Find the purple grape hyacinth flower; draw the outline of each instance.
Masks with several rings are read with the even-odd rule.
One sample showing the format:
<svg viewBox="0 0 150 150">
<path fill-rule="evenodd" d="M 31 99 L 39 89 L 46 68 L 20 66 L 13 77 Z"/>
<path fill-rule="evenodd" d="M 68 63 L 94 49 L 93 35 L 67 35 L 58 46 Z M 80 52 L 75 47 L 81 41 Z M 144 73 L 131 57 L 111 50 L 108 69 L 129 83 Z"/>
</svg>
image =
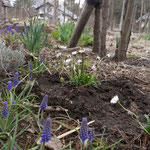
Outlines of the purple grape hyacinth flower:
<svg viewBox="0 0 150 150">
<path fill-rule="evenodd" d="M 12 108 L 15 109 L 17 107 L 14 105 L 13 106 Z M 15 101 L 12 101 L 12 104 L 16 104 L 15 103 Z"/>
<path fill-rule="evenodd" d="M 18 28 L 17 26 L 17 24 L 14 29 L 15 29 L 16 32 Z"/>
<path fill-rule="evenodd" d="M 8 30 L 6 28 L 4 32 L 6 35 L 8 32 Z"/>
<path fill-rule="evenodd" d="M 12 35 L 16 34 L 15 33 L 14 29 L 12 32 Z"/>
<path fill-rule="evenodd" d="M 45 110 L 46 110 L 46 108 L 48 100 L 48 95 L 45 95 L 41 103 L 40 108 L 40 109 Z"/>
<path fill-rule="evenodd" d="M 10 81 L 8 81 L 8 88 L 7 86 L 8 90 L 10 90 L 12 89 L 12 82 Z"/>
<path fill-rule="evenodd" d="M 40 59 L 40 63 L 42 63 L 44 59 L 44 54 L 42 54 Z"/>
<path fill-rule="evenodd" d="M 95 132 L 93 127 L 89 135 L 89 138 L 88 139 L 92 142 L 95 136 Z"/>
<path fill-rule="evenodd" d="M 17 149 L 14 145 L 13 150 L 17 150 Z"/>
<path fill-rule="evenodd" d="M 17 71 L 14 76 L 13 85 L 15 85 L 13 86 L 18 85 L 18 77 L 19 73 Z"/>
<path fill-rule="evenodd" d="M 6 29 L 9 31 L 10 30 L 10 26 L 8 24 Z"/>
<path fill-rule="evenodd" d="M 41 142 L 40 140 L 41 144 L 43 142 L 49 142 L 51 139 L 51 118 L 48 118 L 46 121 L 46 122 L 42 131 L 41 138 Z"/>
<path fill-rule="evenodd" d="M 8 114 L 7 105 L 7 101 L 5 101 L 3 105 L 2 112 L 1 111 L 2 117 L 3 117 L 7 115 Z"/>
<path fill-rule="evenodd" d="M 88 131 L 87 118 L 83 118 L 82 120 L 82 124 L 79 132 L 79 136 L 81 139 L 83 143 L 84 143 L 87 138 L 88 140 Z"/>
</svg>

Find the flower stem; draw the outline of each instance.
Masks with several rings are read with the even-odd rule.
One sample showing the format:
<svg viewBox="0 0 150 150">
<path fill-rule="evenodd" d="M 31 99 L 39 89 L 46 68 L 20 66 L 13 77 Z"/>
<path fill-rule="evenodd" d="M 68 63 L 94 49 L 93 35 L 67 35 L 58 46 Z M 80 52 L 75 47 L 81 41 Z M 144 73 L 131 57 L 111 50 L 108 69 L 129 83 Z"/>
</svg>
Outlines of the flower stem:
<svg viewBox="0 0 150 150">
<path fill-rule="evenodd" d="M 135 119 L 143 130 L 148 134 L 150 135 L 150 133 L 147 131 L 139 120 L 139 117 L 134 113 L 127 109 L 119 102 L 118 103 L 119 105 L 131 115 L 135 117 Z"/>
</svg>

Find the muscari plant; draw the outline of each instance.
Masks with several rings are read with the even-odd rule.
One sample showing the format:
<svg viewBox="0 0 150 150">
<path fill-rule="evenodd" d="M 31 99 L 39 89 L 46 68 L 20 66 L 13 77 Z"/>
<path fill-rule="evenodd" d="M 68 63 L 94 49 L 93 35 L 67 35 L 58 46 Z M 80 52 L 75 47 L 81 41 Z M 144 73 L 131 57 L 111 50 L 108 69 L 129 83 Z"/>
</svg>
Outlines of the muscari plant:
<svg viewBox="0 0 150 150">
<path fill-rule="evenodd" d="M 4 90 L 4 99 L 8 101 L 4 101 L 3 106 L 1 110 L 0 121 L 2 122 L 0 125 L 0 133 L 0 147 L 2 150 L 5 149 L 15 150 L 16 149 L 21 150 L 20 146 L 15 142 L 15 139 L 19 137 L 22 133 L 28 129 L 30 125 L 26 127 L 25 127 L 20 131 L 17 133 L 18 124 L 23 120 L 30 116 L 32 116 L 35 120 L 37 123 L 39 127 L 40 130 L 40 123 L 39 125 L 38 121 L 33 113 L 30 109 L 30 106 L 24 106 L 23 103 L 24 102 L 32 103 L 34 101 L 30 102 L 29 100 L 32 97 L 34 97 L 34 95 L 30 95 L 31 90 L 33 86 L 32 87 L 28 86 L 28 84 L 24 87 L 23 91 L 18 95 L 15 95 L 15 90 L 19 83 L 22 82 L 22 80 L 19 82 L 18 76 L 19 74 L 17 71 L 14 76 L 13 83 L 12 81 L 8 81 L 6 93 Z M 44 139 L 47 134 L 44 137 L 44 133 L 47 133 L 47 129 L 44 123 L 44 128 L 42 131 L 42 137 L 44 143 Z M 4 142 L 1 138 L 1 137 L 6 138 L 7 138 L 7 143 Z M 41 133 L 37 132 L 37 131 L 32 123 L 30 122 L 32 126 L 39 135 L 41 134 Z M 41 108 L 45 109 L 44 104 L 40 104 L 42 105 Z M 25 149 L 28 149 L 28 144 L 26 144 Z M 37 143 L 35 143 L 31 146 L 33 146 Z M 27 139 L 27 143 L 29 142 Z M 1 96 L 0 99 L 2 99 Z M 42 149 L 42 144 L 41 147 Z"/>
<path fill-rule="evenodd" d="M 21 149 L 17 143 L 16 144 L 15 139 L 21 135 L 27 128 L 28 127 L 23 128 L 20 132 L 17 133 L 18 123 L 20 123 L 22 120 L 27 118 L 31 114 L 26 114 L 24 113 L 28 110 L 26 109 L 28 108 L 24 107 L 24 110 L 20 110 L 18 113 L 18 106 L 22 106 L 22 105 L 18 103 L 22 103 L 24 101 L 20 101 L 20 100 L 22 96 L 25 91 L 23 93 L 21 92 L 17 97 L 15 94 L 14 90 L 18 85 L 19 84 L 18 77 L 18 72 L 16 72 L 14 77 L 13 82 L 9 81 L 8 82 L 6 93 L 4 90 L 4 96 L 5 102 L 4 100 L 3 106 L 1 110 L 0 121 L 1 122 L 0 127 L 1 133 L 0 131 L 0 141 L 1 145 L 0 147 L 2 150 L 5 149 L 15 150 L 16 149 L 20 150 Z M 4 142 L 1 138 L 5 138 L 7 139 L 7 143 Z M 28 93 L 27 96 L 24 100 L 28 97 Z M 1 96 L 0 99 L 2 100 Z"/>
<path fill-rule="evenodd" d="M 15 46 L 14 45 L 18 46 L 20 37 L 20 33 L 17 32 L 18 26 L 17 28 L 17 24 L 13 30 L 12 25 L 7 25 L 6 28 L 2 28 L 2 32 L 1 32 L 4 37 L 5 43 L 7 46 L 11 45 Z"/>
<path fill-rule="evenodd" d="M 92 128 L 91 132 L 88 134 L 89 131 L 88 130 L 87 118 L 83 118 L 82 120 L 82 124 L 79 132 L 79 136 L 82 141 L 83 145 L 84 143 L 86 148 L 88 146 L 86 142 L 87 141 L 85 140 L 90 141 L 90 144 L 93 140 L 95 135 L 94 128 Z"/>
<path fill-rule="evenodd" d="M 0 142 L 2 145 L 1 149 L 10 149 L 17 150 L 15 149 L 21 150 L 20 146 L 15 142 L 16 138 L 18 138 L 23 132 L 27 130 L 28 127 L 24 127 L 21 131 L 17 132 L 18 125 L 21 121 L 25 119 L 31 115 L 34 118 L 38 125 L 39 125 L 40 122 L 38 121 L 32 112 L 29 108 L 22 105 L 21 104 L 22 102 L 27 100 L 29 98 L 27 93 L 27 95 L 26 98 L 22 98 L 23 94 L 20 95 L 22 96 L 18 95 L 19 96 L 15 98 L 16 100 L 15 102 L 12 98 L 10 101 L 11 96 L 9 97 L 7 97 L 7 101 L 4 101 L 1 113 L 0 120 L 3 119 L 3 121 L 1 121 L 3 125 L 0 125 L 0 127 L 2 130 L 1 134 L 0 132 L 0 137 L 6 137 L 8 138 L 7 143 L 4 143 L 0 138 Z M 39 148 L 42 150 L 46 149 L 45 148 L 45 143 L 50 141 L 51 139 L 51 124 L 52 122 L 57 123 L 65 127 L 67 126 L 63 124 L 62 124 L 58 121 L 52 121 L 50 117 L 49 116 L 43 124 L 43 128 L 42 131 L 40 125 L 39 128 L 41 132 L 37 132 L 39 136 L 37 138 L 41 137 L 40 143 L 41 141 L 41 146 L 39 147 L 38 145 L 37 149 Z M 82 124 L 79 132 L 79 136 L 82 141 L 83 145 L 83 149 L 86 149 L 87 147 L 91 149 L 91 145 L 94 138 L 94 130 L 93 128 L 89 134 L 88 135 L 88 130 L 87 119 L 85 118 L 82 119 Z M 9 94 L 10 93 L 12 93 L 13 88 L 15 88 L 19 83 L 18 78 L 18 74 L 16 71 L 13 82 L 9 81 L 7 86 Z M 41 103 L 39 111 L 40 110 L 42 110 L 42 111 L 46 110 L 48 98 L 48 95 L 45 95 Z M 34 144 L 29 146 L 26 143 L 25 149 L 34 148 L 35 144 L 36 146 L 36 140 Z M 63 147 L 61 150 L 65 150 L 68 147 L 70 147 L 70 150 L 72 149 L 71 147 L 71 143 L 68 145 Z M 22 108 L 23 108 L 23 110 L 19 109 Z M 11 129 L 14 127 L 14 130 Z M 39 113 L 38 116 L 40 116 Z M 41 118 L 44 119 L 44 117 Z M 24 90 L 23 93 L 25 92 Z M 34 128 L 33 124 L 32 125 Z M 85 142 L 88 141 L 87 143 Z"/>
<path fill-rule="evenodd" d="M 29 30 L 26 23 L 24 21 L 24 26 L 25 30 L 24 34 L 22 31 L 21 33 L 21 37 L 22 41 L 27 48 L 28 48 L 29 52 L 30 53 L 34 54 L 39 55 L 40 53 L 41 48 L 44 47 L 45 44 L 47 40 L 47 35 L 43 32 L 44 24 L 42 24 L 38 21 L 39 22 L 34 22 L 31 20 L 30 19 L 30 23 Z"/>
</svg>

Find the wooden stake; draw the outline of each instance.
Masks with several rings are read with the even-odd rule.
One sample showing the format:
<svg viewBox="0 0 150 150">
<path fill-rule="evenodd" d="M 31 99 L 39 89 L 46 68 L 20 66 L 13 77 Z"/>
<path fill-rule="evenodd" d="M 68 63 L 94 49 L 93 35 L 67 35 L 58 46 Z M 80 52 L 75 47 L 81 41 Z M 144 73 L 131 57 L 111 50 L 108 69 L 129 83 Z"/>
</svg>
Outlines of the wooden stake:
<svg viewBox="0 0 150 150">
<path fill-rule="evenodd" d="M 80 38 L 81 35 L 84 29 L 84 28 L 88 21 L 93 10 L 95 6 L 87 3 L 88 2 L 86 2 L 80 17 L 74 30 L 72 34 L 71 39 L 67 47 L 68 48 L 76 47 Z"/>
</svg>

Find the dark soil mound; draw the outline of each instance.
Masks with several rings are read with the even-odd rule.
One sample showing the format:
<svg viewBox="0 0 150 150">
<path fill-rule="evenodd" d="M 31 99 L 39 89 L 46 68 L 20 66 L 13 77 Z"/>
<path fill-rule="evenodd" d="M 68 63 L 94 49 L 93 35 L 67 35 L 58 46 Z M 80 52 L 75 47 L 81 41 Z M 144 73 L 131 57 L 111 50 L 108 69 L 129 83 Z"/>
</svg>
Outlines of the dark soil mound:
<svg viewBox="0 0 150 150">
<path fill-rule="evenodd" d="M 116 149 L 134 150 L 147 149 L 150 147 L 150 138 L 146 137 L 149 135 L 145 134 L 138 124 L 131 115 L 130 115 L 117 104 L 115 105 L 110 104 L 111 98 L 118 94 L 121 104 L 125 107 L 138 115 L 142 123 L 146 123 L 144 116 L 144 114 L 150 114 L 150 97 L 139 89 L 138 82 L 133 81 L 127 78 L 120 78 L 114 79 L 107 81 L 103 81 L 101 86 L 98 88 L 86 87 L 82 87 L 78 88 L 71 85 L 69 83 L 67 84 L 60 83 L 59 79 L 59 75 L 57 74 L 50 76 L 49 74 L 45 74 L 37 79 L 38 85 L 40 87 L 36 87 L 37 92 L 43 93 L 49 95 L 49 99 L 48 106 L 60 106 L 68 110 L 70 116 L 75 119 L 82 119 L 82 117 L 87 117 L 89 121 L 95 120 L 94 126 L 96 130 L 96 134 L 98 135 L 102 134 L 104 128 L 106 129 L 105 136 L 108 143 L 111 144 L 115 142 L 120 139 L 124 140 L 118 145 Z M 53 116 L 58 114 L 50 114 Z"/>
</svg>

